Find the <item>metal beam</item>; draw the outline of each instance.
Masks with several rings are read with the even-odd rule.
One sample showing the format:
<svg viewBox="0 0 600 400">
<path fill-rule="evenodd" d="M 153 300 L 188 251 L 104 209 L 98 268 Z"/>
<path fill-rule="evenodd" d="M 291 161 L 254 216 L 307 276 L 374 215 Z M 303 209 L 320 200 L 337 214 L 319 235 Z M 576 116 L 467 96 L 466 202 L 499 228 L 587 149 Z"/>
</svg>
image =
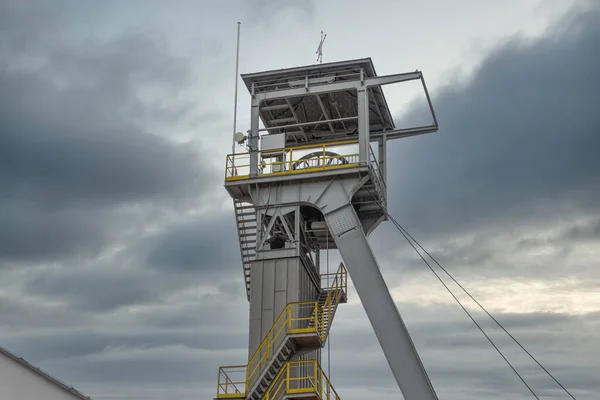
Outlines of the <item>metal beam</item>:
<svg viewBox="0 0 600 400">
<path fill-rule="evenodd" d="M 384 280 L 376 260 L 363 231 L 357 215 L 351 204 L 347 205 L 324 214 L 325 219 L 354 284 L 355 288 L 401 391 L 405 400 L 437 400 L 438 398 L 429 379 L 408 331 L 400 315 Z"/>
<path fill-rule="evenodd" d="M 337 122 L 355 120 L 359 117 L 346 117 L 344 118 L 340 118 L 328 120 L 324 120 L 307 122 L 287 125 L 275 126 L 265 128 L 261 129 L 258 129 L 258 132 L 267 131 L 275 129 L 285 129 L 290 128 L 307 126 L 324 124 L 332 122 Z"/>
<path fill-rule="evenodd" d="M 262 106 L 261 109 L 261 111 L 268 111 L 285 109 L 289 108 L 288 105 L 284 104 L 282 104 L 280 105 Z"/>
<path fill-rule="evenodd" d="M 326 119 L 331 120 L 331 117 L 327 111 L 321 98 L 320 99 L 320 94 L 316 94 L 315 96 L 317 100 L 322 112 Z M 329 121 L 328 125 L 332 133 L 335 133 L 335 130 L 332 123 L 330 122 Z"/>
<path fill-rule="evenodd" d="M 364 79 L 362 83 L 360 80 L 352 80 L 320 85 L 312 87 L 310 85 L 306 87 L 277 90 L 268 92 L 255 93 L 253 96 L 253 102 L 261 102 L 267 100 L 281 99 L 285 98 L 303 96 L 307 94 L 314 94 L 350 90 L 355 90 L 368 87 L 384 85 L 403 82 L 421 78 L 421 71 L 390 75 Z"/>
<path fill-rule="evenodd" d="M 294 107 L 289 99 L 284 99 L 286 100 L 286 104 L 288 105 L 291 112 L 294 117 L 298 121 L 300 120 L 294 108 Z M 304 127 L 299 127 L 299 129 L 303 136 L 305 140 L 308 140 L 308 138 L 303 128 Z M 296 142 L 298 142 L 297 140 L 296 138 Z"/>
<path fill-rule="evenodd" d="M 369 160 L 369 149 L 370 143 L 369 130 L 369 107 L 368 90 L 364 87 L 357 91 L 358 124 L 359 148 L 359 161 L 368 164 Z"/>
<path fill-rule="evenodd" d="M 399 129 L 387 131 L 373 132 L 369 135 L 371 140 L 380 139 L 386 136 L 386 140 L 396 139 L 424 134 L 431 133 L 438 131 L 438 127 L 436 123 L 432 125 L 403 129 Z"/>
<path fill-rule="evenodd" d="M 253 102 L 251 109 L 251 129 L 249 133 L 248 141 L 249 151 L 250 176 L 254 177 L 258 175 L 258 162 L 259 140 L 259 125 L 260 113 L 259 104 L 254 104 Z"/>
<path fill-rule="evenodd" d="M 411 73 L 405 73 L 389 75 L 384 76 L 365 79 L 365 86 L 369 87 L 374 86 L 378 86 L 390 84 L 403 82 L 413 80 L 420 79 L 422 75 L 420 71 L 416 71 Z"/>
</svg>

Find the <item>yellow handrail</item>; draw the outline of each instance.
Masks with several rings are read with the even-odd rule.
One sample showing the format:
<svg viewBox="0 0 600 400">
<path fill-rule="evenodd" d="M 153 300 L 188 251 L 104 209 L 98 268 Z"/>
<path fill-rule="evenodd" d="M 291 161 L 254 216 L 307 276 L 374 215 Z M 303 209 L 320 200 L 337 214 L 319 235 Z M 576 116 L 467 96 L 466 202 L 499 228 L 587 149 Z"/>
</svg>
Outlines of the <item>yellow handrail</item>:
<svg viewBox="0 0 600 400">
<path fill-rule="evenodd" d="M 340 400 L 340 398 L 321 368 L 317 360 L 300 360 L 298 361 L 289 361 L 285 363 L 274 379 L 273 382 L 263 396 L 262 399 L 267 400 L 278 400 L 287 394 L 309 394 L 313 393 L 323 400 Z"/>
<path fill-rule="evenodd" d="M 331 324 L 331 313 L 339 300 L 342 291 L 347 292 L 347 269 L 341 262 L 338 271 L 333 276 L 332 284 L 329 286 L 327 298 L 322 308 L 317 301 L 288 303 L 282 311 L 251 357 L 247 366 L 220 367 L 217 394 L 217 398 L 240 398 L 241 389 L 243 386 L 243 394 L 256 383 L 256 381 L 276 351 L 284 341 L 287 335 L 301 333 L 316 333 L 324 343 L 327 332 L 324 310 L 328 309 Z M 238 372 L 242 368 L 244 369 L 244 381 L 229 379 L 229 373 Z M 282 369 L 273 381 L 271 387 L 275 387 L 276 380 L 280 375 Z M 292 378 L 288 377 L 285 381 L 290 382 Z M 309 326 L 312 319 L 314 326 Z"/>
<path fill-rule="evenodd" d="M 284 342 L 285 338 L 288 334 L 318 332 L 321 327 L 322 318 L 318 318 L 323 314 L 317 301 L 309 302 L 291 302 L 286 305 L 269 331 L 263 339 L 248 362 L 246 381 L 249 388 L 252 387 L 256 380 L 260 375 L 264 368 L 276 351 L 279 346 Z M 308 327 L 310 319 L 314 321 L 313 327 Z"/>
<path fill-rule="evenodd" d="M 327 150 L 336 147 L 345 147 L 358 144 L 358 140 L 348 140 L 346 141 L 330 142 L 317 145 L 303 145 L 274 149 L 269 149 L 267 153 L 281 153 L 284 160 L 265 162 L 263 159 L 259 167 L 259 175 L 275 175 L 305 173 L 333 169 L 355 167 L 360 165 L 359 155 L 356 151 L 332 156 L 327 155 Z M 250 172 L 250 153 L 238 153 L 234 154 L 228 154 L 226 158 L 225 181 L 231 181 L 248 179 Z M 309 149 L 313 149 L 320 150 L 321 155 L 313 159 L 302 159 L 302 153 Z M 341 164 L 331 162 L 334 160 L 342 160 L 346 163 Z M 298 168 L 298 163 L 306 163 L 306 167 L 302 168 Z M 259 153 L 264 153 L 267 151 L 259 151 Z M 299 151 L 301 155 L 296 155 Z"/>
<path fill-rule="evenodd" d="M 341 296 L 341 292 L 347 293 L 347 270 L 344 264 L 340 263 L 338 270 L 334 275 L 332 283 L 329 287 L 327 297 L 323 307 L 323 312 L 321 315 L 321 326 L 325 327 L 325 311 L 326 309 L 330 319 L 329 324 L 331 323 L 331 315 L 339 300 L 339 296 Z M 321 338 L 324 342 L 327 329 L 323 329 L 321 332 Z M 323 276 L 332 275 L 330 274 L 325 274 Z"/>
<path fill-rule="evenodd" d="M 232 366 L 220 367 L 219 371 L 217 387 L 217 398 L 227 398 L 236 399 L 245 398 L 246 388 L 246 382 L 245 377 L 246 365 L 239 365 L 237 366 Z M 232 378 L 229 376 L 235 374 L 241 378 Z M 237 380 L 243 378 L 243 380 Z"/>
<path fill-rule="evenodd" d="M 327 332 L 325 328 L 325 314 L 324 310 L 328 308 L 329 315 L 330 317 L 341 290 L 344 290 L 347 294 L 347 268 L 340 262 L 340 267 L 335 274 L 323 307 L 316 302 L 295 302 L 289 303 L 280 314 L 271 328 L 261 342 L 248 362 L 247 375 L 247 383 L 249 388 L 253 386 L 254 380 L 259 376 L 262 371 L 261 364 L 264 368 L 273 354 L 282 343 L 286 335 L 296 333 L 309 333 L 316 332 L 324 342 Z M 308 327 L 310 319 L 314 321 L 313 327 Z M 293 317 L 294 314 L 306 315 L 306 317 Z M 297 326 L 299 322 L 306 322 L 305 326 Z"/>
</svg>

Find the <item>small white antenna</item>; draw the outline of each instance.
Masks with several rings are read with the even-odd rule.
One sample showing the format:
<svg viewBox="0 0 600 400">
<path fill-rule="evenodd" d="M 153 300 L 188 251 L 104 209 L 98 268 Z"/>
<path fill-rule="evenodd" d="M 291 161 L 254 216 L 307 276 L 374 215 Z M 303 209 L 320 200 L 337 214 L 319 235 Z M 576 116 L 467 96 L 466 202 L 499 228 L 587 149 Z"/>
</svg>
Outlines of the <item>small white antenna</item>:
<svg viewBox="0 0 600 400">
<path fill-rule="evenodd" d="M 327 35 L 325 33 L 325 36 L 322 30 L 321 33 L 321 40 L 317 49 L 316 54 L 318 55 L 317 60 L 320 63 L 322 63 L 323 51 L 323 46 L 325 39 Z"/>
</svg>

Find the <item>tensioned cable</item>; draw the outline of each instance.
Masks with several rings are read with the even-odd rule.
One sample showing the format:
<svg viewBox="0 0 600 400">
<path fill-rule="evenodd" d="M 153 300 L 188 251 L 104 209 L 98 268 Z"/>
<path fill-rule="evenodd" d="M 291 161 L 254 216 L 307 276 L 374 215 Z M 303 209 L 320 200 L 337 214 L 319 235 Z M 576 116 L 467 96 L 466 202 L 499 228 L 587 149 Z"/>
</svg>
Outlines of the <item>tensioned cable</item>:
<svg viewBox="0 0 600 400">
<path fill-rule="evenodd" d="M 477 301 L 445 268 L 425 249 L 421 246 L 417 240 L 413 237 L 398 223 L 388 214 L 388 216 L 396 226 L 419 246 L 439 267 L 486 313 L 521 349 L 550 377 L 574 400 L 576 399 L 541 363 L 511 334 L 505 329 L 503 325 L 484 308 L 482 304 Z"/>
<path fill-rule="evenodd" d="M 412 243 L 401 227 L 394 222 L 390 216 L 390 219 L 409 243 L 413 249 L 417 252 L 423 261 L 451 295 L 476 326 L 505 361 L 532 394 L 535 398 L 539 400 L 539 398 L 533 390 L 521 375 L 498 347 L 474 318 L 443 280 Z"/>
<path fill-rule="evenodd" d="M 385 209 L 374 194 L 367 188 L 384 213 L 405 238 L 427 266 L 458 304 L 489 342 L 517 376 L 537 400 L 539 400 L 538 396 L 512 364 L 494 342 L 486 333 L 480 325 L 447 285 L 444 281 L 417 249 L 404 231 L 406 231 L 401 226 Z"/>
<path fill-rule="evenodd" d="M 482 304 L 473 297 L 469 291 L 465 288 L 438 262 L 436 258 L 431 255 L 413 236 L 386 211 L 383 211 L 401 233 L 428 266 L 431 270 L 431 267 L 416 248 L 412 245 L 411 240 L 430 258 L 434 261 L 437 266 L 454 282 L 458 285 L 463 292 L 468 295 L 469 298 L 475 302 L 479 308 L 483 311 L 530 357 L 555 383 L 568 395 L 574 400 L 576 399 L 563 384 L 561 384 L 555 376 L 546 368 L 520 343 L 496 318 L 492 316 Z M 441 282 L 441 278 L 432 269 L 432 271 L 438 278 Z M 378 202 L 381 208 L 381 203 L 377 201 Z M 448 288 L 444 283 L 444 287 Z"/>
</svg>

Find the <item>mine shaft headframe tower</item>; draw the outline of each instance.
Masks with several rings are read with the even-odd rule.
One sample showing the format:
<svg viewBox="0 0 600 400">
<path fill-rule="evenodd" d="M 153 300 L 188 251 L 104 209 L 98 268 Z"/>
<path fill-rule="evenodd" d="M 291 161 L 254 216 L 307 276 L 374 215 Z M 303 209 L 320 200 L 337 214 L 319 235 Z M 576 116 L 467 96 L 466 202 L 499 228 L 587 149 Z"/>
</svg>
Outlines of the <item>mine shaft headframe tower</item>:
<svg viewBox="0 0 600 400">
<path fill-rule="evenodd" d="M 319 273 L 319 249 L 337 248 L 344 262 L 394 375 L 406 400 L 430 400 L 438 399 L 383 278 L 366 237 L 386 218 L 387 190 L 386 141 L 438 131 L 438 125 L 422 73 L 418 71 L 377 77 L 371 58 L 367 58 L 241 75 L 251 95 L 251 124 L 247 135 L 237 135 L 238 144 L 245 143 L 248 153 L 228 155 L 224 185 L 236 203 L 236 214 L 247 293 L 250 301 L 250 342 L 248 370 L 256 357 L 261 357 L 263 344 L 269 337 L 275 317 L 293 302 L 315 300 L 325 292 L 318 287 L 314 290 L 300 289 L 300 280 L 317 282 Z M 421 81 L 432 119 L 431 125 L 399 128 L 395 126 L 381 86 L 416 80 Z M 254 380 L 246 378 L 247 398 L 259 397 L 262 375 Z M 295 360 L 303 357 L 292 348 L 286 359 Z M 327 331 L 334 315 L 330 314 L 326 327 L 319 329 Z M 318 349 L 311 354 L 319 358 Z M 265 388 L 272 381 L 263 381 Z"/>
</svg>

